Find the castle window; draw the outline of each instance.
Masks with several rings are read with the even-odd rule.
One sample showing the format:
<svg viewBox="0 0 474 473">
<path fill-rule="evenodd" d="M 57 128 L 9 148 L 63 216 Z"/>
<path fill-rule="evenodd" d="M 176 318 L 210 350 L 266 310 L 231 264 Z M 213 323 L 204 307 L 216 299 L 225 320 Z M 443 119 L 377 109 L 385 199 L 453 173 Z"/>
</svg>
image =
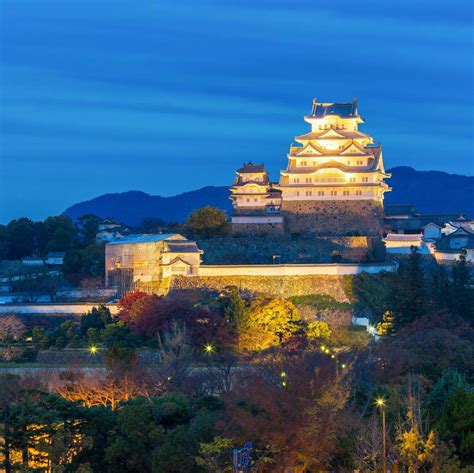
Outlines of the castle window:
<svg viewBox="0 0 474 473">
<path fill-rule="evenodd" d="M 362 180 L 362 182 L 366 182 L 367 184 L 368 180 L 368 177 L 363 177 Z"/>
<path fill-rule="evenodd" d="M 349 182 L 354 183 L 355 181 L 355 177 L 351 177 L 350 179 L 349 177 Z"/>
<path fill-rule="evenodd" d="M 331 191 L 331 196 L 337 196 L 337 191 Z"/>
<path fill-rule="evenodd" d="M 306 178 L 306 183 L 311 183 L 312 182 L 312 178 Z"/>
<path fill-rule="evenodd" d="M 318 196 L 324 196 L 325 194 L 325 192 L 323 191 L 318 191 Z"/>
<path fill-rule="evenodd" d="M 299 178 L 294 178 L 294 183 L 299 183 Z"/>
<path fill-rule="evenodd" d="M 246 201 L 249 202 L 250 202 L 250 198 L 247 198 Z"/>
<path fill-rule="evenodd" d="M 296 191 L 296 196 L 299 196 L 300 194 L 300 192 L 298 191 Z"/>
<path fill-rule="evenodd" d="M 301 164 L 302 166 L 306 166 L 307 165 L 307 161 L 302 161 Z"/>
<path fill-rule="evenodd" d="M 357 165 L 363 165 L 363 161 L 362 160 L 358 160 L 357 163 Z"/>
<path fill-rule="evenodd" d="M 306 191 L 306 196 L 312 196 L 312 191 Z"/>
<path fill-rule="evenodd" d="M 258 199 L 256 198 L 255 197 L 254 202 L 258 202 Z"/>
<path fill-rule="evenodd" d="M 347 161 L 347 165 L 350 165 L 350 161 Z"/>
<path fill-rule="evenodd" d="M 345 196 L 349 196 L 349 191 L 345 190 L 344 192 L 343 190 L 343 195 Z"/>
<path fill-rule="evenodd" d="M 356 195 L 360 196 L 361 194 L 362 196 L 362 191 L 358 190 L 356 191 Z"/>
</svg>

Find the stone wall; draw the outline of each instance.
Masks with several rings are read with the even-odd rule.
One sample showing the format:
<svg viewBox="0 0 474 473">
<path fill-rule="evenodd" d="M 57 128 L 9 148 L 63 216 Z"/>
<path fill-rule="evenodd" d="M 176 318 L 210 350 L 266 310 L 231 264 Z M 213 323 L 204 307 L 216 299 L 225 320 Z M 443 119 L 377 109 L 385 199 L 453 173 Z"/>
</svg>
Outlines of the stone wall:
<svg viewBox="0 0 474 473">
<path fill-rule="evenodd" d="M 366 237 L 318 237 L 307 235 L 291 236 L 275 235 L 271 237 L 255 234 L 249 229 L 249 233 L 235 236 L 197 240 L 198 247 L 205 252 L 202 256 L 203 264 L 266 264 L 275 262 L 282 263 L 326 263 L 331 262 L 334 253 L 341 255 L 344 262 L 357 262 L 364 261 L 368 252 L 371 252 L 374 245 L 374 238 Z M 384 255 L 378 255 L 377 260 L 384 261 Z M 274 262 L 274 255 L 278 257 Z"/>
<path fill-rule="evenodd" d="M 284 226 L 283 222 L 281 223 L 240 223 L 232 222 L 232 234 L 243 234 L 274 235 L 280 235 L 284 233 Z"/>
<path fill-rule="evenodd" d="M 364 235 L 380 235 L 383 222 L 383 206 L 375 201 L 364 200 L 356 201 L 291 201 L 283 200 L 282 211 L 285 216 L 285 224 L 288 231 L 295 233 L 311 233 L 317 235 L 344 235 L 353 232 L 359 232 Z"/>
<path fill-rule="evenodd" d="M 196 289 L 205 290 L 221 290 L 228 286 L 237 286 L 240 290 L 253 294 L 264 293 L 278 295 L 285 297 L 314 294 L 324 294 L 329 295 L 340 302 L 349 302 L 344 290 L 344 283 L 346 280 L 344 276 L 337 276 L 307 275 L 305 276 L 222 276 L 198 277 L 199 276 L 187 277 L 179 276 L 173 278 L 170 289 L 172 291 Z"/>
</svg>

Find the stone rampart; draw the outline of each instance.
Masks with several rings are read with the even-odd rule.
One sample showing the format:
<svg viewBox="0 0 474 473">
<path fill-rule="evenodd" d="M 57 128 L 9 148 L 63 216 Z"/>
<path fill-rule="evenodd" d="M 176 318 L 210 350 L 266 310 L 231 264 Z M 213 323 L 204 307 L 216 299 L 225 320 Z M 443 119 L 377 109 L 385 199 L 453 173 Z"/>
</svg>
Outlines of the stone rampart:
<svg viewBox="0 0 474 473">
<path fill-rule="evenodd" d="M 311 233 L 317 235 L 345 235 L 352 232 L 358 232 L 362 234 L 371 236 L 380 235 L 383 222 L 383 208 L 381 204 L 371 200 L 345 201 L 317 201 L 313 200 L 303 201 L 293 201 L 283 200 L 282 211 L 285 217 L 285 224 L 288 231 L 294 233 Z"/>
<path fill-rule="evenodd" d="M 264 293 L 287 297 L 299 295 L 320 294 L 330 295 L 339 302 L 349 302 L 343 288 L 344 276 L 327 276 L 317 275 L 295 276 L 222 276 L 200 276 L 186 277 L 180 276 L 173 278 L 171 285 L 171 291 L 188 290 L 192 289 L 207 290 L 214 290 L 219 291 L 228 286 L 236 286 L 242 291 L 254 294 Z"/>
</svg>

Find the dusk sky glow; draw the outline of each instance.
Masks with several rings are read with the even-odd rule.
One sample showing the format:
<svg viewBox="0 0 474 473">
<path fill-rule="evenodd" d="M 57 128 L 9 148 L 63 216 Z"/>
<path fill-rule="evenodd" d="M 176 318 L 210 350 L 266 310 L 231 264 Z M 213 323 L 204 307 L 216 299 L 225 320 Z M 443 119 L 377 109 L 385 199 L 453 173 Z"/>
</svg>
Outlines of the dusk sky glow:
<svg viewBox="0 0 474 473">
<path fill-rule="evenodd" d="M 1 40 L 0 223 L 23 216 L 38 219 L 61 213 L 68 205 L 106 193 L 140 189 L 154 195 L 173 195 L 207 185 L 230 185 L 235 171 L 244 161 L 264 162 L 274 180 L 285 163 L 292 137 L 310 131 L 302 116 L 310 112 L 313 96 L 322 101 L 351 101 L 355 95 L 366 123 L 361 128 L 383 144 L 386 167 L 408 165 L 420 170 L 438 170 L 469 175 L 474 174 L 473 4 L 471 0 L 427 0 L 318 2 L 314 0 L 179 0 L 3 0 L 0 5 Z"/>
</svg>

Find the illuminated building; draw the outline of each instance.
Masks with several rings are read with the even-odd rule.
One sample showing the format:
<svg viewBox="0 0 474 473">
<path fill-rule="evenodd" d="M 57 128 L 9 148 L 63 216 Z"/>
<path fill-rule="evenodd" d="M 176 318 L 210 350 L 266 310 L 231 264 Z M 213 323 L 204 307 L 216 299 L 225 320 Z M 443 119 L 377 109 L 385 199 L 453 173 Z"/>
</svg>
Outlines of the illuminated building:
<svg viewBox="0 0 474 473">
<path fill-rule="evenodd" d="M 345 103 L 320 103 L 314 99 L 312 113 L 304 118 L 311 126 L 311 132 L 295 137 L 297 145 L 290 145 L 287 168 L 281 171 L 278 184 L 271 184 L 262 166 L 247 165 L 237 171 L 238 177 L 231 190 L 234 207 L 234 228 L 240 223 L 252 223 L 248 220 L 242 221 L 248 209 L 254 209 L 252 215 L 267 215 L 272 212 L 280 212 L 290 231 L 324 234 L 344 234 L 352 232 L 375 235 L 380 233 L 383 219 L 383 194 L 390 189 L 383 179 L 391 177 L 385 171 L 382 155 L 381 145 L 375 145 L 371 136 L 361 132 L 358 128 L 364 121 L 359 114 L 356 101 Z"/>
</svg>

